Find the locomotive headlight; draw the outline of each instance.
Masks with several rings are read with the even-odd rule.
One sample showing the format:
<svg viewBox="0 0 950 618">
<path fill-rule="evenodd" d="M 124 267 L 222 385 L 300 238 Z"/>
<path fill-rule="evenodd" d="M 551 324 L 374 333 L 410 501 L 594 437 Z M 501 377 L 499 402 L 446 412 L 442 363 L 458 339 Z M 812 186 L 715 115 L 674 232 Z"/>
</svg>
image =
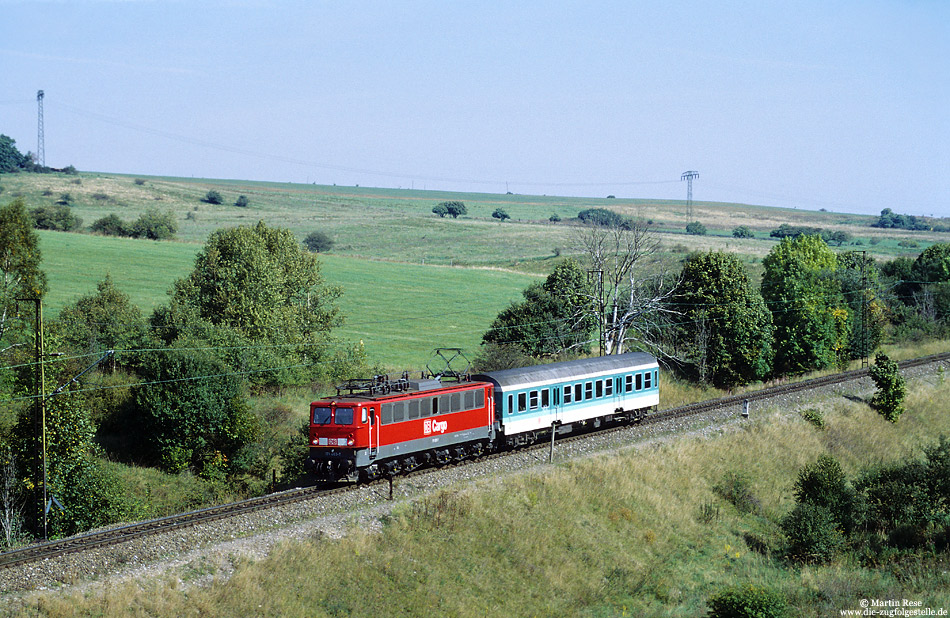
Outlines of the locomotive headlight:
<svg viewBox="0 0 950 618">
<path fill-rule="evenodd" d="M 314 445 L 318 445 L 319 441 L 317 438 L 315 438 L 312 440 L 312 444 Z"/>
<path fill-rule="evenodd" d="M 353 446 L 355 442 L 355 441 L 353 437 L 349 437 L 347 441 L 347 445 L 349 446 Z"/>
</svg>

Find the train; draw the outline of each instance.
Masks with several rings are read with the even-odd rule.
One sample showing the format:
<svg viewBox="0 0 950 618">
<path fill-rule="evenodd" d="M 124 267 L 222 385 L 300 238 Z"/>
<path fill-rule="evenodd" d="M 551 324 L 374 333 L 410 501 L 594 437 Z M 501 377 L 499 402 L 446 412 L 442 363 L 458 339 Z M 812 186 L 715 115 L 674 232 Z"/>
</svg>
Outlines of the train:
<svg viewBox="0 0 950 618">
<path fill-rule="evenodd" d="M 351 380 L 337 388 L 337 394 L 310 403 L 308 471 L 319 481 L 368 481 L 407 472 L 422 466 L 447 464 L 505 448 L 513 448 L 583 429 L 597 428 L 607 424 L 639 421 L 659 406 L 659 379 L 657 358 L 644 352 L 628 353 L 473 374 L 466 372 L 423 372 L 414 380 L 407 372 L 397 377 L 379 376 L 364 380 Z"/>
</svg>

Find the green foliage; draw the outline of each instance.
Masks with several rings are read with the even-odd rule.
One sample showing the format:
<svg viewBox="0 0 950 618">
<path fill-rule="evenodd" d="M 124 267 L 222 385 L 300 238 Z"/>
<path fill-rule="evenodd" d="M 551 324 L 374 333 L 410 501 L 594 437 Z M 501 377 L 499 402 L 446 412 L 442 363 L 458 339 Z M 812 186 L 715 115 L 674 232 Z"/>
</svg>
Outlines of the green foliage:
<svg viewBox="0 0 950 618">
<path fill-rule="evenodd" d="M 849 316 L 841 290 L 841 283 L 833 276 L 837 266 L 837 258 L 819 235 L 783 239 L 763 260 L 762 295 L 772 314 L 775 327 L 775 369 L 777 373 L 796 373 L 828 367 L 847 359 L 850 328 Z"/>
<path fill-rule="evenodd" d="M 602 208 L 590 208 L 579 212 L 578 219 L 585 224 L 596 225 L 608 227 L 618 227 L 624 229 L 630 229 L 631 225 L 630 220 L 615 212 Z"/>
<path fill-rule="evenodd" d="M 556 213 L 550 216 L 548 220 L 553 223 L 557 223 L 561 221 L 561 217 Z"/>
<path fill-rule="evenodd" d="M 114 213 L 110 214 L 97 220 L 90 226 L 90 230 L 108 236 L 131 236 L 131 231 L 126 223 Z"/>
<path fill-rule="evenodd" d="M 222 464 L 252 439 L 255 428 L 243 390 L 243 378 L 232 371 L 228 365 L 206 350 L 173 349 L 143 353 L 138 368 L 143 383 L 136 388 L 135 401 L 140 427 L 135 429 L 143 436 L 153 461 L 166 471 L 175 473 L 190 468 L 202 473 L 207 465 Z"/>
<path fill-rule="evenodd" d="M 317 253 L 326 252 L 331 250 L 334 244 L 333 240 L 327 233 L 320 231 L 313 231 L 303 241 L 304 245 L 312 252 Z"/>
<path fill-rule="evenodd" d="M 686 227 L 686 233 L 690 235 L 706 235 L 707 231 L 706 227 L 701 223 L 696 221 L 689 223 Z"/>
<path fill-rule="evenodd" d="M 594 326 L 585 308 L 590 302 L 589 289 L 586 274 L 574 259 L 560 263 L 542 284 L 533 284 L 523 292 L 524 301 L 512 304 L 499 314 L 483 337 L 485 343 L 519 345 L 524 353 L 536 358 L 555 356 L 568 351 L 583 351 L 589 349 L 590 334 Z"/>
<path fill-rule="evenodd" d="M 146 332 L 144 319 L 139 309 L 131 303 L 129 296 L 116 289 L 110 275 L 97 285 L 97 293 L 79 298 L 74 304 L 63 307 L 60 312 L 58 318 L 63 327 L 64 341 L 74 350 L 81 352 L 100 353 L 105 350 L 119 350 L 136 348 L 145 336 Z"/>
<path fill-rule="evenodd" d="M 244 195 L 239 195 L 233 206 L 240 207 L 249 207 L 249 202 L 248 198 Z"/>
<path fill-rule="evenodd" d="M 883 342 L 888 321 L 884 293 L 879 281 L 879 272 L 874 260 L 862 252 L 849 251 L 838 254 L 838 264 L 834 276 L 840 282 L 841 290 L 849 315 L 849 320 L 851 325 L 848 343 L 848 355 L 853 359 L 866 357 Z"/>
<path fill-rule="evenodd" d="M 70 207 L 61 202 L 54 205 L 36 207 L 30 210 L 30 216 L 33 221 L 33 228 L 60 231 L 71 231 L 76 230 L 82 226 L 82 219 L 75 215 Z"/>
<path fill-rule="evenodd" d="M 45 294 L 47 287 L 45 274 L 40 269 L 41 255 L 38 236 L 34 230 L 22 199 L 17 199 L 0 208 L 0 346 L 5 347 L 9 317 L 15 314 L 16 298 L 37 298 Z"/>
<path fill-rule="evenodd" d="M 478 354 L 474 358 L 472 363 L 473 371 L 478 372 L 486 372 L 530 366 L 537 363 L 536 359 L 527 354 L 520 345 L 513 343 L 484 342 Z"/>
<path fill-rule="evenodd" d="M 453 218 L 457 218 L 458 216 L 467 214 L 467 209 L 464 203 L 460 201 L 444 201 L 439 204 L 432 210 L 438 214 L 444 209 L 445 214 L 451 215 Z M 440 214 L 440 218 L 446 215 Z M 435 211 L 438 207 L 439 212 Z"/>
<path fill-rule="evenodd" d="M 918 230 L 916 231 L 933 229 L 940 232 L 943 228 L 931 226 L 924 217 L 919 218 L 911 215 L 896 214 L 890 208 L 886 208 L 881 211 L 879 219 L 875 223 L 871 223 L 872 227 L 891 229 Z"/>
<path fill-rule="evenodd" d="M 69 206 L 73 200 L 71 194 L 67 192 L 68 193 L 62 193 L 56 202 L 58 204 L 62 205 Z"/>
<path fill-rule="evenodd" d="M 28 167 L 30 161 L 29 157 L 20 153 L 15 145 L 15 140 L 5 135 L 0 134 L 0 173 L 18 172 Z"/>
<path fill-rule="evenodd" d="M 875 362 L 869 369 L 869 373 L 878 390 L 872 398 L 870 404 L 883 416 L 889 421 L 893 423 L 897 422 L 904 410 L 903 403 L 906 393 L 906 387 L 904 379 L 900 372 L 898 364 L 883 353 L 878 353 L 875 358 Z"/>
<path fill-rule="evenodd" d="M 859 502 L 854 489 L 847 481 L 838 461 L 827 455 L 821 455 L 815 463 L 802 468 L 793 488 L 797 503 L 817 506 L 827 509 L 838 526 L 848 534 L 856 528 L 861 517 Z"/>
<path fill-rule="evenodd" d="M 733 505 L 741 513 L 755 513 L 761 509 L 761 504 L 754 495 L 749 477 L 743 473 L 730 472 L 717 484 L 712 488 L 715 493 Z"/>
<path fill-rule="evenodd" d="M 754 238 L 754 233 L 750 227 L 746 226 L 738 226 L 732 230 L 732 236 L 736 238 Z"/>
<path fill-rule="evenodd" d="M 828 508 L 808 503 L 798 503 L 791 512 L 781 520 L 780 525 L 787 541 L 785 552 L 787 557 L 797 562 L 824 563 L 833 559 L 843 547 L 845 540 L 832 513 Z"/>
<path fill-rule="evenodd" d="M 934 283 L 950 281 L 950 243 L 935 243 L 920 253 L 913 263 L 911 270 L 911 277 L 918 282 Z"/>
<path fill-rule="evenodd" d="M 491 217 L 504 221 L 511 218 L 509 214 L 503 209 L 499 207 L 494 210 Z"/>
<path fill-rule="evenodd" d="M 800 416 L 807 422 L 819 429 L 825 429 L 825 422 L 823 414 L 816 408 L 808 408 L 801 411 Z"/>
<path fill-rule="evenodd" d="M 448 209 L 442 204 L 438 204 L 432 208 L 432 213 L 437 214 L 440 218 L 444 218 L 448 213 Z"/>
<path fill-rule="evenodd" d="M 330 329 L 342 320 L 334 304 L 342 291 L 325 285 L 318 262 L 312 254 L 305 252 L 289 230 L 270 228 L 260 221 L 256 226 L 222 229 L 213 233 L 196 259 L 195 268 L 189 276 L 176 282 L 169 305 L 157 310 L 151 320 L 159 335 L 168 343 L 178 339 L 195 343 L 204 342 L 220 347 L 231 367 L 248 372 L 253 382 L 276 384 L 310 379 L 318 372 L 327 348 Z"/>
<path fill-rule="evenodd" d="M 153 240 L 166 240 L 174 237 L 178 229 L 174 214 L 169 210 L 163 212 L 156 209 L 148 209 L 130 225 L 130 236 L 137 238 L 145 238 Z"/>
<path fill-rule="evenodd" d="M 682 327 L 678 335 L 678 346 L 691 361 L 699 378 L 721 387 L 726 387 L 762 379 L 770 373 L 773 355 L 773 334 L 772 317 L 758 291 L 752 286 L 745 268 L 737 256 L 720 251 L 691 255 L 684 264 L 678 294 L 673 300 L 673 308 L 682 313 Z"/>
<path fill-rule="evenodd" d="M 788 610 L 787 601 L 783 594 L 770 588 L 749 584 L 726 587 L 708 600 L 709 611 L 707 615 L 710 618 L 784 618 L 788 616 Z"/>
<path fill-rule="evenodd" d="M 223 198 L 220 192 L 213 190 L 209 190 L 202 199 L 201 201 L 209 204 L 218 205 L 223 203 Z"/>
<path fill-rule="evenodd" d="M 782 239 L 789 238 L 793 239 L 803 236 L 810 236 L 820 235 L 822 231 L 821 228 L 805 226 L 795 226 L 788 224 L 781 224 L 778 228 L 770 232 L 770 237 Z"/>
</svg>

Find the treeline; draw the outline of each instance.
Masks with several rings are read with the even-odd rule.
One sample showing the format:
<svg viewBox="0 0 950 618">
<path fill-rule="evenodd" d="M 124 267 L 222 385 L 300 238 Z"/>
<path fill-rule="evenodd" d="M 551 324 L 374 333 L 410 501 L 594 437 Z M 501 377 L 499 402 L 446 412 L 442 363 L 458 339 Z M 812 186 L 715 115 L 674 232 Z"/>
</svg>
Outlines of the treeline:
<svg viewBox="0 0 950 618">
<path fill-rule="evenodd" d="M 945 232 L 950 231 L 950 226 L 936 223 L 931 219 L 926 218 L 894 213 L 890 208 L 886 208 L 881 211 L 880 216 L 876 222 L 872 224 L 872 227 L 891 229 L 899 229 L 917 231 L 926 231 Z"/>
<path fill-rule="evenodd" d="M 31 153 L 22 154 L 16 147 L 14 139 L 0 133 L 0 173 L 15 173 L 22 172 L 45 173 L 59 172 L 73 175 L 78 173 L 74 166 L 70 165 L 65 168 L 53 168 L 38 164 Z"/>
<path fill-rule="evenodd" d="M 48 511 L 50 535 L 59 536 L 118 521 L 155 516 L 148 496 L 128 486 L 105 467 L 103 458 L 157 468 L 170 473 L 191 472 L 209 488 L 236 497 L 260 493 L 273 481 L 296 476 L 307 450 L 291 410 L 280 406 L 257 409 L 251 395 L 361 374 L 366 360 L 361 347 L 338 340 L 331 333 L 344 319 L 336 303 L 342 290 L 326 284 L 314 255 L 303 248 L 290 231 L 261 224 L 225 229 L 214 232 L 196 258 L 193 272 L 174 283 L 166 303 L 146 317 L 106 276 L 95 293 L 78 299 L 44 324 L 45 348 L 58 356 L 43 363 L 47 441 L 47 490 L 63 507 Z M 42 483 L 35 419 L 38 370 L 32 344 L 35 336 L 30 299 L 43 297 L 47 286 L 36 235 L 22 199 L 0 207 L 0 397 L 0 490 L 0 527 L 8 547 L 37 529 L 42 512 L 35 508 Z M 198 497 L 175 508 L 196 508 L 213 496 Z"/>
</svg>

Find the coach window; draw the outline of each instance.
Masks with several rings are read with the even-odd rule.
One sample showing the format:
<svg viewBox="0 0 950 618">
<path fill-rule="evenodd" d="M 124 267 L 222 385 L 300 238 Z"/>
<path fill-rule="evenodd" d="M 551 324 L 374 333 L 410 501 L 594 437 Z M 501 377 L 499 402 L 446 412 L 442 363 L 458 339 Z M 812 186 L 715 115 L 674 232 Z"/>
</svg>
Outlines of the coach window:
<svg viewBox="0 0 950 618">
<path fill-rule="evenodd" d="M 658 387 L 658 370 L 654 370 L 654 386 Z"/>
<path fill-rule="evenodd" d="M 597 380 L 595 384 L 595 394 L 596 398 L 602 398 L 604 394 L 604 387 L 603 380 Z"/>
<path fill-rule="evenodd" d="M 625 392 L 629 393 L 633 391 L 633 375 L 625 375 Z"/>
<path fill-rule="evenodd" d="M 585 400 L 590 400 L 593 396 L 593 383 L 589 381 L 585 383 L 584 388 Z"/>
<path fill-rule="evenodd" d="M 583 401 L 583 385 L 580 383 L 574 385 L 574 401 L 577 402 Z"/>
<path fill-rule="evenodd" d="M 534 410 L 539 408 L 539 392 L 536 390 L 530 392 L 529 401 L 530 405 L 530 409 Z"/>
<path fill-rule="evenodd" d="M 614 378 L 608 378 L 605 382 L 605 395 L 609 397 L 613 395 Z"/>
<path fill-rule="evenodd" d="M 408 402 L 408 416 L 409 420 L 414 420 L 420 418 L 420 400 L 416 399 Z"/>
<path fill-rule="evenodd" d="M 564 404 L 568 404 L 572 402 L 572 387 L 569 385 L 563 387 L 563 394 Z"/>
<path fill-rule="evenodd" d="M 393 423 L 393 404 L 383 404 L 381 407 L 381 412 L 380 416 L 381 424 L 385 425 Z"/>
<path fill-rule="evenodd" d="M 526 411 L 527 407 L 527 393 L 518 393 L 518 412 L 522 412 Z"/>
<path fill-rule="evenodd" d="M 514 408 L 513 395 L 509 394 L 508 397 L 508 404 L 507 409 L 509 414 L 511 414 L 514 412 Z"/>
<path fill-rule="evenodd" d="M 398 402 L 393 404 L 393 422 L 401 422 L 405 420 L 405 402 Z"/>
<path fill-rule="evenodd" d="M 541 392 L 541 407 L 546 408 L 550 406 L 550 393 L 549 389 L 543 389 Z"/>
<path fill-rule="evenodd" d="M 652 385 L 652 372 L 647 371 L 649 372 L 645 372 L 644 377 L 644 386 L 646 389 L 650 389 Z"/>
</svg>

